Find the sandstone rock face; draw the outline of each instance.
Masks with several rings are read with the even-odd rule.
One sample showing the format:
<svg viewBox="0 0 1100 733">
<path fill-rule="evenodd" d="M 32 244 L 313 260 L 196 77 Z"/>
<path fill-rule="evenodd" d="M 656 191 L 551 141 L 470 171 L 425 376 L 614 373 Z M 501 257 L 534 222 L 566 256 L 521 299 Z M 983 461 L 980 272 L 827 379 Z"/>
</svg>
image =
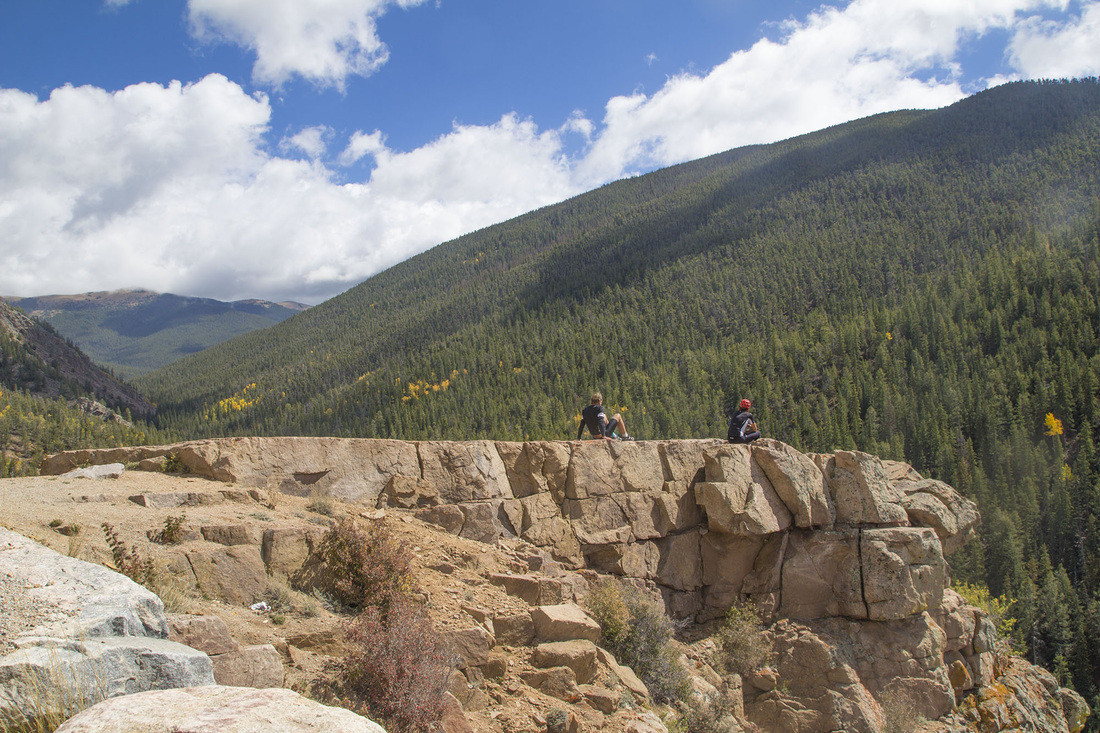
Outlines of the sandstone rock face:
<svg viewBox="0 0 1100 733">
<path fill-rule="evenodd" d="M 221 733 L 225 731 L 279 731 L 287 733 L 319 733 L 323 731 L 340 731 L 344 733 L 385 733 L 384 729 L 369 720 L 344 709 L 325 706 L 285 689 L 252 689 L 209 685 L 209 686 L 139 693 L 102 702 L 75 716 L 57 729 L 59 733 L 90 733 L 109 730 L 123 730 L 133 733 Z"/>
<path fill-rule="evenodd" d="M 1044 720 L 1035 730 L 1065 730 L 1086 714 L 1073 696 L 1043 683 L 1044 695 L 1029 687 L 1040 675 L 1027 669 L 1002 674 L 991 621 L 949 589 L 946 556 L 966 543 L 980 521 L 975 505 L 944 483 L 924 478 L 910 466 L 855 451 L 807 455 L 772 439 L 741 447 L 713 440 L 622 442 L 413 442 L 295 438 L 204 440 L 170 446 L 71 452 L 45 459 L 43 473 L 56 473 L 81 465 L 119 462 L 153 466 L 173 455 L 195 475 L 234 482 L 245 489 L 135 498 L 149 506 L 230 501 L 247 488 L 329 496 L 369 507 L 387 505 L 405 509 L 449 532 L 483 542 L 523 540 L 568 569 L 615 575 L 663 600 L 671 615 L 705 621 L 721 617 L 736 601 L 752 601 L 772 626 L 770 666 L 747 677 L 732 707 L 763 729 L 797 731 L 882 730 L 884 700 L 898 701 L 922 716 L 944 720 L 966 715 L 992 731 L 990 720 Z M 550 695 L 607 706 L 607 698 L 586 683 L 588 655 L 554 655 L 555 643 L 589 644 L 599 640 L 599 627 L 573 602 L 582 598 L 588 581 L 574 573 L 575 583 L 537 573 L 534 565 L 489 579 L 532 607 L 530 615 L 486 616 L 482 626 L 469 630 L 465 656 L 476 677 L 498 667 L 493 646 L 544 645 L 529 683 Z M 247 602 L 267 571 L 296 576 L 317 541 L 308 529 L 275 528 L 259 539 L 230 527 L 204 528 L 208 539 L 224 544 L 188 557 L 199 585 L 211 594 Z M 644 697 L 644 684 L 597 648 L 597 658 L 608 676 Z M 976 700 L 1000 683 L 1010 690 L 1011 704 L 993 696 L 970 709 L 956 709 L 957 700 Z M 699 695 L 720 694 L 713 680 L 701 680 Z M 1060 716 L 1062 728 L 1047 725 Z"/>
</svg>

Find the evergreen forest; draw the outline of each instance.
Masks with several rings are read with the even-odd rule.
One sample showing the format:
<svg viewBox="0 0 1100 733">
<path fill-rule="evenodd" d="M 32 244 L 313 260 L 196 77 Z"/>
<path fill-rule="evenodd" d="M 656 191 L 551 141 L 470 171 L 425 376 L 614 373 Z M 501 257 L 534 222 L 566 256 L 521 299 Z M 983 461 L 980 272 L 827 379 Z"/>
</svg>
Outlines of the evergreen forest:
<svg viewBox="0 0 1100 733">
<path fill-rule="evenodd" d="M 878 115 L 771 145 L 749 146 L 617 183 L 440 245 L 274 327 L 233 339 L 134 380 L 158 408 L 158 429 L 179 438 L 232 435 L 324 435 L 413 439 L 572 439 L 590 393 L 600 390 L 639 439 L 725 436 L 726 407 L 747 396 L 765 433 L 807 451 L 858 449 L 911 463 L 924 475 L 944 480 L 978 502 L 984 520 L 979 539 L 951 558 L 954 579 L 983 584 L 1007 605 L 1019 650 L 1100 705 L 1100 387 L 1100 81 L 1007 83 L 942 109 Z"/>
</svg>

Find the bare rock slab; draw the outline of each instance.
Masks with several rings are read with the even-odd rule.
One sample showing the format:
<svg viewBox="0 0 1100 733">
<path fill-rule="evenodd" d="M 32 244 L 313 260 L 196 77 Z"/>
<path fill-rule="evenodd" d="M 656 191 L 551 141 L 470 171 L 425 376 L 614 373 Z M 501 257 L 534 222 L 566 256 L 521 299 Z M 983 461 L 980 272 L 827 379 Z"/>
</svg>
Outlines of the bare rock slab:
<svg viewBox="0 0 1100 733">
<path fill-rule="evenodd" d="M 594 643 L 598 641 L 601 631 L 599 626 L 585 611 L 575 604 L 559 604 L 548 606 L 542 606 L 532 609 L 531 614 L 536 630 L 536 639 L 540 642 L 552 642 L 585 639 Z"/>
<path fill-rule="evenodd" d="M 275 731 L 282 733 L 310 733 L 328 731 L 347 733 L 386 733 L 381 726 L 348 710 L 322 705 L 287 689 L 256 689 L 214 686 L 146 692 L 104 701 L 72 718 L 58 729 L 56 733 L 89 733 L 113 730 L 135 733 L 257 733 Z"/>
<path fill-rule="evenodd" d="M 281 656 L 272 644 L 263 644 L 244 647 L 212 657 L 214 677 L 216 684 L 234 687 L 268 688 L 282 687 L 284 680 L 284 670 Z"/>
</svg>

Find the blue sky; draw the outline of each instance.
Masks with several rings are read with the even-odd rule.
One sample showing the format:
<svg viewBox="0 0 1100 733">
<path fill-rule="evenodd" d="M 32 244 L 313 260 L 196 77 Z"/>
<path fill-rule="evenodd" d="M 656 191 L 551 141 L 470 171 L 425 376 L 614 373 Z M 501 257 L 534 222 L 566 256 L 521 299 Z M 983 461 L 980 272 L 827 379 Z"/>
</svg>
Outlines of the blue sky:
<svg viewBox="0 0 1100 733">
<path fill-rule="evenodd" d="M 1019 78 L 1092 76 L 1100 73 L 1100 0 L 854 0 L 842 3 L 632 0 L 462 2 L 445 0 L 8 0 L 0 5 L 0 294 L 27 295 L 135 287 L 222 298 L 260 297 L 318 302 L 409 256 L 454 237 L 615 180 L 741 145 L 768 142 L 890 109 L 939 107 L 992 85 Z"/>
</svg>

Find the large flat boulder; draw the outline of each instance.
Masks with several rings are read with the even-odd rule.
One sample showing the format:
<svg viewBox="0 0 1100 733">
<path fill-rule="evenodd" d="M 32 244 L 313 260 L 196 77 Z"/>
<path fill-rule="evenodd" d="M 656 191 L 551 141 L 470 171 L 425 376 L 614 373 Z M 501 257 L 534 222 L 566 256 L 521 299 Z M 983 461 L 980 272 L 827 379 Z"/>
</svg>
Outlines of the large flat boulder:
<svg viewBox="0 0 1100 733">
<path fill-rule="evenodd" d="M 19 580 L 30 598 L 56 609 L 56 619 L 45 623 L 27 634 L 31 636 L 81 638 L 120 635 L 167 637 L 168 631 L 164 616 L 164 606 L 155 594 L 122 575 L 102 566 L 67 557 L 9 530 L 0 529 L 0 574 Z"/>
<path fill-rule="evenodd" d="M 32 722 L 44 718 L 53 720 L 107 698 L 145 691 L 213 684 L 214 680 L 211 659 L 205 654 L 189 647 L 165 639 L 129 636 L 105 636 L 81 640 L 63 639 L 34 639 L 31 644 L 0 658 L 0 720 Z"/>
<path fill-rule="evenodd" d="M 344 709 L 322 705 L 287 689 L 252 689 L 209 685 L 204 687 L 139 693 L 102 702 L 72 718 L 57 729 L 57 733 L 98 733 L 102 731 L 126 731 L 130 733 L 223 733 L 227 731 L 279 731 L 283 733 L 321 733 L 331 731 L 346 733 L 385 733 L 384 729 L 368 719 Z"/>
<path fill-rule="evenodd" d="M 536 640 L 541 643 L 548 642 L 569 641 L 579 639 L 598 642 L 601 631 L 600 626 L 581 608 L 574 604 L 567 603 L 533 608 L 531 614 L 535 627 Z"/>
</svg>

